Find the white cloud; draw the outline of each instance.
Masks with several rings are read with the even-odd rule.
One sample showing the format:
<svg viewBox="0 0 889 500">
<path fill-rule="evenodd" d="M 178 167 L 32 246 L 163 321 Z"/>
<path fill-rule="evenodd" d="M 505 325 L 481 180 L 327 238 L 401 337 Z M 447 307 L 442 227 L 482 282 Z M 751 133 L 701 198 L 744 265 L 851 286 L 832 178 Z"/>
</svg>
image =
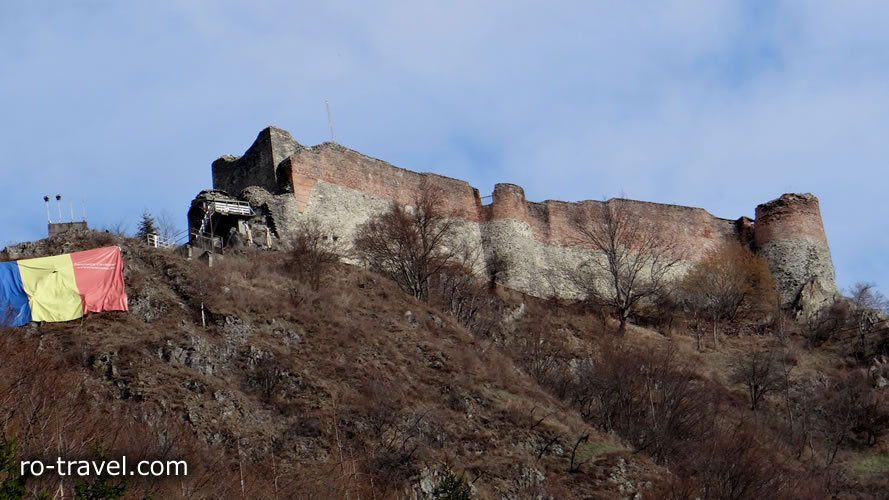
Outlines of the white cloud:
<svg viewBox="0 0 889 500">
<path fill-rule="evenodd" d="M 282 1 L 258 3 L 181 0 L 147 4 L 94 2 L 89 8 L 34 2 L 0 8 L 0 46 L 12 50 L 0 60 L 0 93 L 6 115 L 0 135 L 8 159 L 3 173 L 15 171 L 24 189 L 4 203 L 5 209 L 38 200 L 44 189 L 80 191 L 127 212 L 140 213 L 143 207 L 182 212 L 193 193 L 209 185 L 209 163 L 219 154 L 243 152 L 260 128 L 273 123 L 291 130 L 298 141 L 313 143 L 328 139 L 324 99 L 331 100 L 338 142 L 405 167 L 467 178 L 485 193 L 498 181 L 522 183 L 530 198 L 598 198 L 624 191 L 637 198 L 702 206 L 720 217 L 752 215 L 754 206 L 788 191 L 811 191 L 820 197 L 841 285 L 867 278 L 889 287 L 887 224 L 880 214 L 888 190 L 883 165 L 889 149 L 882 136 L 887 127 L 889 64 L 889 5 L 882 2 L 773 2 L 753 4 L 726 1 L 618 2 L 339 2 L 299 5 Z M 15 229 L 15 239 L 40 236 L 40 204 L 36 204 L 33 232 Z M 115 221 L 114 211 L 96 216 Z M 54 173 L 34 177 L 34 170 Z"/>
</svg>

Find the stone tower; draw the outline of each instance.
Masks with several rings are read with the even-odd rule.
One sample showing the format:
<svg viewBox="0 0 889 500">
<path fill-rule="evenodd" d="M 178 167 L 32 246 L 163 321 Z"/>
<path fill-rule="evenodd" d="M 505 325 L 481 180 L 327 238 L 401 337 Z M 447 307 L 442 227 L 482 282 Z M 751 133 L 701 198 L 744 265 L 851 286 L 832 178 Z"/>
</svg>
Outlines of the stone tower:
<svg viewBox="0 0 889 500">
<path fill-rule="evenodd" d="M 255 141 L 243 156 L 237 156 L 225 155 L 212 163 L 212 175 L 214 189 L 222 190 L 236 196 L 248 187 L 253 186 L 261 187 L 272 194 L 278 190 L 278 183 L 276 175 L 276 167 L 302 147 L 287 131 L 276 127 L 271 126 L 261 130 Z"/>
<path fill-rule="evenodd" d="M 830 300 L 837 292 L 832 261 L 821 217 L 818 199 L 811 194 L 785 194 L 777 199 L 757 206 L 754 227 L 754 243 L 757 253 L 765 258 L 775 280 L 782 306 L 801 305 L 808 310 Z M 799 304 L 800 300 L 807 304 Z"/>
</svg>

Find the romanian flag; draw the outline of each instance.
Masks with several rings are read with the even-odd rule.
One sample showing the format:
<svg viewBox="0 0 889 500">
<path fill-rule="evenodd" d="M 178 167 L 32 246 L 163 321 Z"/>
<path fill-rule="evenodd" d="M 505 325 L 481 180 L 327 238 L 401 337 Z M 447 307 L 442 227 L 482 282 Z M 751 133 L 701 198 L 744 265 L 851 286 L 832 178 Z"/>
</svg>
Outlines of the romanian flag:
<svg viewBox="0 0 889 500">
<path fill-rule="evenodd" d="M 120 247 L 106 247 L 91 250 L 55 256 L 0 263 L 0 326 L 20 326 L 32 321 L 43 321 L 56 322 L 77 319 L 89 312 L 116 311 L 127 311 L 128 307 L 123 278 L 123 265 Z"/>
</svg>

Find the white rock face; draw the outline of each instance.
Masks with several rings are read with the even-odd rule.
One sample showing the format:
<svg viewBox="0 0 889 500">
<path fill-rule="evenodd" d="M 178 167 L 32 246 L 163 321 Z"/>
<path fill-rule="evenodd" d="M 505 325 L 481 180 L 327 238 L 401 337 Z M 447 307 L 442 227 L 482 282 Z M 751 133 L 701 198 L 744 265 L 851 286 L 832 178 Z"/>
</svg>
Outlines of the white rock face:
<svg viewBox="0 0 889 500">
<path fill-rule="evenodd" d="M 825 242 L 810 239 L 773 240 L 760 247 L 757 253 L 764 257 L 776 282 L 779 297 L 783 306 L 798 305 L 807 310 L 813 311 L 831 300 L 838 291 L 835 283 L 834 270 L 829 249 Z"/>
<path fill-rule="evenodd" d="M 460 219 L 459 231 L 462 245 L 477 251 L 480 258 L 476 260 L 476 270 L 482 272 L 487 259 L 495 254 L 506 259 L 509 264 L 507 271 L 500 281 L 501 285 L 539 297 L 558 296 L 564 298 L 580 298 L 581 291 L 569 278 L 567 274 L 597 254 L 589 249 L 544 244 L 536 239 L 531 228 L 526 222 L 513 219 L 500 219 L 488 222 L 477 222 Z M 286 227 L 294 227 L 299 217 L 312 217 L 330 229 L 349 246 L 353 240 L 357 227 L 368 220 L 372 215 L 385 211 L 391 206 L 392 201 L 323 181 L 318 181 L 313 188 L 308 202 L 302 214 L 297 213 L 295 203 L 282 203 L 274 209 L 272 214 L 281 233 L 286 238 Z M 681 263 L 674 272 L 678 275 L 683 274 L 690 263 Z M 292 198 L 287 193 L 274 198 Z"/>
</svg>

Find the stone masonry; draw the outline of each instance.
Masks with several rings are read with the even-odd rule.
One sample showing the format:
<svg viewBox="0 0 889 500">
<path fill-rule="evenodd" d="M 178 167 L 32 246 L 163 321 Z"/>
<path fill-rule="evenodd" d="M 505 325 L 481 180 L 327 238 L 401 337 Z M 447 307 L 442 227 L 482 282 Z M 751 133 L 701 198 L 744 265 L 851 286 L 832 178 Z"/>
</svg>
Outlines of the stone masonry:
<svg viewBox="0 0 889 500">
<path fill-rule="evenodd" d="M 834 270 L 826 236 L 821 219 L 818 199 L 810 194 L 784 194 L 780 198 L 757 206 L 754 226 L 755 244 L 756 251 L 765 258 L 776 282 L 781 302 L 785 305 L 794 303 L 806 287 L 806 309 L 814 309 L 831 300 L 838 290 L 835 284 Z"/>
<path fill-rule="evenodd" d="M 578 292 L 563 276 L 563 270 L 573 268 L 594 255 L 571 224 L 574 217 L 603 202 L 526 201 L 522 187 L 510 184 L 496 184 L 490 204 L 483 203 L 478 190 L 464 181 L 435 174 L 409 171 L 330 142 L 308 147 L 295 142 L 288 132 L 274 127 L 265 128 L 242 157 L 225 156 L 212 163 L 214 188 L 248 201 L 263 212 L 278 239 L 284 240 L 302 217 L 315 217 L 349 242 L 357 226 L 394 202 L 411 206 L 418 192 L 433 185 L 445 192 L 444 211 L 463 220 L 463 240 L 481 250 L 486 257 L 496 254 L 505 258 L 512 264 L 501 284 L 537 296 L 575 297 Z M 733 240 L 749 246 L 765 258 L 776 280 L 783 305 L 794 306 L 803 288 L 818 290 L 815 302 L 828 300 L 836 291 L 832 263 L 816 197 L 810 194 L 787 194 L 756 208 L 756 219 L 721 219 L 699 208 L 627 200 L 632 215 L 671 233 L 678 241 L 678 249 L 684 260 L 679 272 L 704 256 L 707 251 Z"/>
</svg>

